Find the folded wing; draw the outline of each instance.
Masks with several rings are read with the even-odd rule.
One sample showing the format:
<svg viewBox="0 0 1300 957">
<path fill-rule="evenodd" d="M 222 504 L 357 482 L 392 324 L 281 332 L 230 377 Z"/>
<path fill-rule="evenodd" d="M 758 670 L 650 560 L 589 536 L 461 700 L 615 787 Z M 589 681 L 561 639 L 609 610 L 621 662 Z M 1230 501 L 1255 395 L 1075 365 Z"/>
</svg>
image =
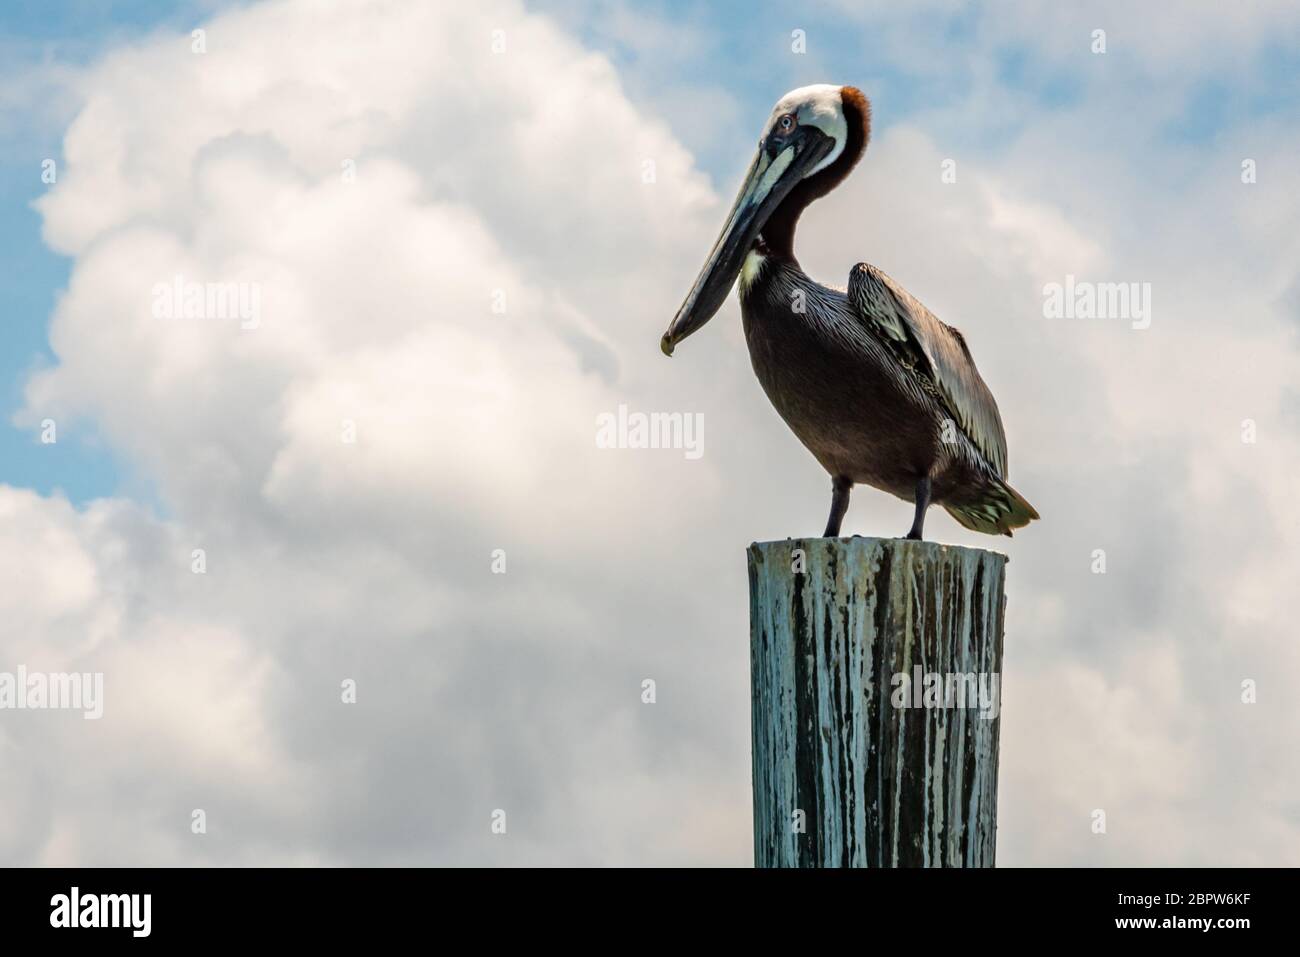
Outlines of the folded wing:
<svg viewBox="0 0 1300 957">
<path fill-rule="evenodd" d="M 851 272 L 847 295 L 861 319 L 877 337 L 887 344 L 901 363 L 921 379 L 921 385 L 934 393 L 951 415 L 954 422 L 981 453 L 1000 479 L 1007 475 L 1007 451 L 1005 434 L 995 400 L 980 376 L 961 333 L 941 321 L 885 273 L 866 263 L 859 263 Z"/>
</svg>

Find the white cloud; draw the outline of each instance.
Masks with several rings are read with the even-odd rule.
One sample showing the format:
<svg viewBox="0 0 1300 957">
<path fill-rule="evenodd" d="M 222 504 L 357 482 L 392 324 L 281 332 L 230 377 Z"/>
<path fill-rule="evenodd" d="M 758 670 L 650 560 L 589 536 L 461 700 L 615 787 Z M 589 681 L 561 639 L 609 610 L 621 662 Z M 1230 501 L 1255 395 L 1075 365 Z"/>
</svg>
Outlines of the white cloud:
<svg viewBox="0 0 1300 957">
<path fill-rule="evenodd" d="M 186 38 L 162 37 L 112 55 L 83 78 L 88 102 L 67 133 L 65 175 L 40 205 L 48 241 L 77 262 L 50 329 L 58 364 L 31 379 L 25 421 L 92 419 L 115 448 L 155 482 L 173 520 L 165 527 L 140 514 L 114 543 L 115 589 L 81 543 L 114 502 L 74 517 L 67 506 L 13 493 L 15 514 L 51 543 L 23 562 L 23 576 L 58 580 L 24 630 L 39 647 L 75 607 L 89 607 L 67 630 L 76 637 L 103 604 L 116 614 L 97 647 L 110 699 L 92 788 L 54 805 L 46 839 L 13 854 L 48 861 L 142 862 L 153 859 L 403 861 L 594 859 L 607 834 L 551 834 L 606 774 L 636 774 L 644 742 L 612 742 L 596 763 L 581 763 L 584 733 L 619 703 L 638 718 L 640 669 L 672 670 L 659 657 L 692 642 L 662 635 L 650 619 L 627 628 L 617 612 L 635 604 L 627 567 L 611 567 L 611 552 L 666 572 L 643 595 L 683 588 L 687 569 L 669 570 L 690 515 L 662 504 L 668 477 L 689 468 L 707 490 L 711 466 L 663 453 L 652 459 L 595 449 L 595 416 L 630 398 L 620 379 L 626 353 L 656 356 L 663 264 L 690 265 L 675 235 L 717 203 L 665 126 L 628 105 L 608 64 L 514 4 L 468 10 L 411 5 L 271 5 L 220 16 L 208 25 L 208 54 L 191 54 Z M 179 275 L 188 281 L 255 283 L 262 295 L 259 328 L 241 331 L 236 320 L 157 319 L 150 310 L 153 288 Z M 99 832 L 88 807 L 142 773 L 165 782 L 139 820 Z M 488 845 L 488 812 L 506 802 L 520 823 L 518 840 Z M 207 839 L 189 835 L 189 807 L 223 802 Z M 630 807 L 602 813 L 637 834 L 655 814 Z M 360 702 L 350 710 L 338 700 L 341 679 L 357 678 Z M 490 574 L 491 551 L 507 550 L 508 574 Z M 208 574 L 190 573 L 190 552 L 206 549 Z M 506 29 L 507 53 L 491 53 L 491 28 Z M 655 183 L 643 184 L 644 159 L 655 161 Z M 341 176 L 345 159 L 356 161 L 355 183 Z M 70 528 L 46 530 L 55 514 Z M 284 825 L 291 804 L 301 826 Z"/>
</svg>

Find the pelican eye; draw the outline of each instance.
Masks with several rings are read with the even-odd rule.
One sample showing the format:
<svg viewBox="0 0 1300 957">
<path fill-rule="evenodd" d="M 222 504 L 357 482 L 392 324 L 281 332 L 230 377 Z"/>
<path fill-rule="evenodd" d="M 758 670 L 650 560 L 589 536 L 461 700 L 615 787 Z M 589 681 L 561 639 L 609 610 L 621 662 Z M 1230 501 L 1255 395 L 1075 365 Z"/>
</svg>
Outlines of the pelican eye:
<svg viewBox="0 0 1300 957">
<path fill-rule="evenodd" d="M 777 122 L 777 127 L 780 132 L 784 133 L 788 133 L 794 129 L 797 124 L 794 114 L 788 113 L 781 116 Z"/>
</svg>

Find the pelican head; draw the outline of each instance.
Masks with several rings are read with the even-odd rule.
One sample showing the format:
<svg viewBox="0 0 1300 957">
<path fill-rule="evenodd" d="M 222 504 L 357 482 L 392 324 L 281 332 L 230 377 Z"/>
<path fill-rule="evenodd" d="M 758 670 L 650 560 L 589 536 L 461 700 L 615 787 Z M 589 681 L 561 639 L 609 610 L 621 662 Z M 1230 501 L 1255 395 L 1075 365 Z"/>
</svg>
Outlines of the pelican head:
<svg viewBox="0 0 1300 957">
<path fill-rule="evenodd" d="M 721 307 L 757 238 L 780 205 L 802 183 L 802 202 L 793 203 L 792 216 L 796 217 L 805 204 L 830 190 L 847 172 L 858 155 L 844 157 L 846 146 L 859 133 L 857 153 L 861 153 L 867 114 L 866 100 L 857 89 L 823 84 L 798 88 L 779 99 L 765 125 L 755 155 L 722 230 L 699 275 L 660 343 L 664 354 L 671 355 L 676 344 L 704 325 Z M 830 170 L 843 156 L 847 163 L 844 169 Z M 850 110 L 859 129 L 854 131 L 846 114 Z"/>
</svg>

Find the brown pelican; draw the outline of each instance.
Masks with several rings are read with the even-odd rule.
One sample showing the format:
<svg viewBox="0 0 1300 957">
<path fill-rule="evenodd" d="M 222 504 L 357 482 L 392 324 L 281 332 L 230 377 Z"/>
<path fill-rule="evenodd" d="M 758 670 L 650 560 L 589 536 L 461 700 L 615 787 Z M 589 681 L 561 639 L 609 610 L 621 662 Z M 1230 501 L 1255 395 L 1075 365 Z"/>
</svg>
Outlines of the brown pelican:
<svg viewBox="0 0 1300 957">
<path fill-rule="evenodd" d="M 804 274 L 793 252 L 794 228 L 805 206 L 836 188 L 863 155 L 870 135 L 870 103 L 857 88 L 816 85 L 794 90 L 776 104 L 760 138 L 758 150 L 724 227 L 698 277 L 660 343 L 665 354 L 708 321 L 720 307 L 738 276 L 744 329 L 755 374 L 776 410 L 832 477 L 832 503 L 825 536 L 838 536 L 853 484 L 864 483 L 915 503 L 915 518 L 907 537 L 920 540 L 929 504 L 940 504 L 966 529 L 1004 535 L 1040 516 L 1007 482 L 1006 439 L 996 402 L 979 374 L 962 334 L 938 319 L 884 272 L 865 262 L 853 267 L 846 291 L 821 285 Z"/>
</svg>

